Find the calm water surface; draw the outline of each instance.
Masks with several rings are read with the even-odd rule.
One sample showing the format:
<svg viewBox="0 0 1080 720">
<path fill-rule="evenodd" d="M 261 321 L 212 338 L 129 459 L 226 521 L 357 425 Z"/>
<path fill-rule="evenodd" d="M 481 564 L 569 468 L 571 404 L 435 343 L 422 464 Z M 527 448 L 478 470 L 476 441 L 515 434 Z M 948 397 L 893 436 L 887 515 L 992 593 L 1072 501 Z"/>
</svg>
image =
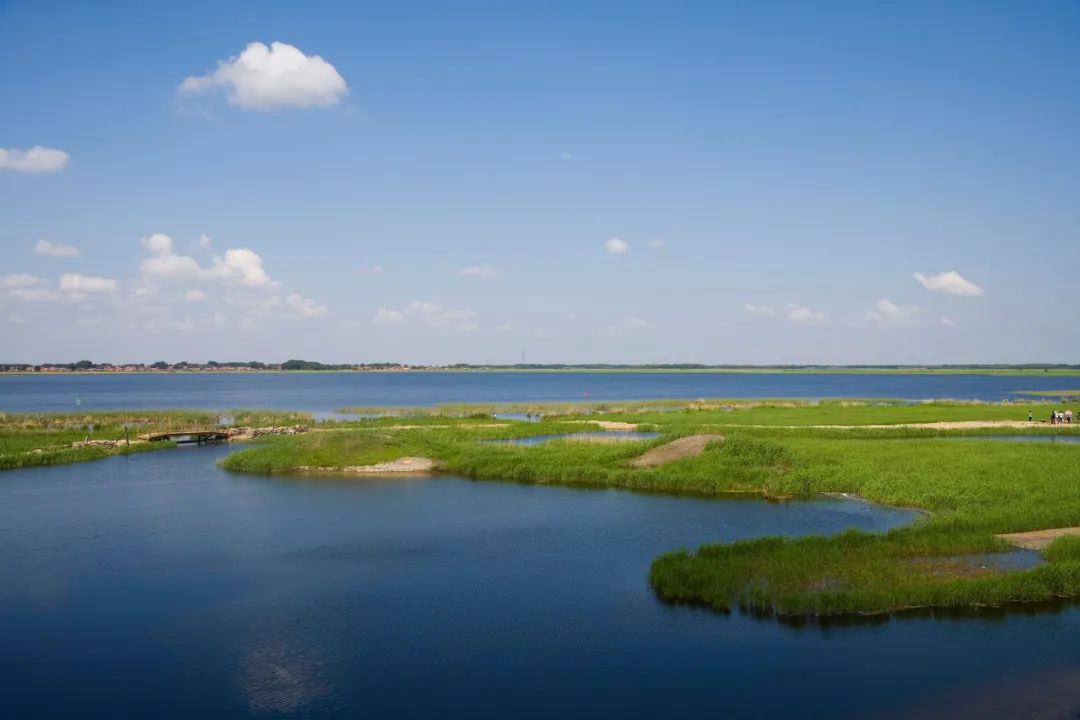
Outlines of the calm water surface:
<svg viewBox="0 0 1080 720">
<path fill-rule="evenodd" d="M 406 372 L 383 373 L 124 374 L 118 375 L 0 376 L 0 411 L 65 411 L 77 409 L 192 408 L 214 410 L 236 408 L 295 409 L 325 413 L 349 406 L 428 406 L 440 403 L 646 400 L 676 398 L 746 398 L 781 397 L 818 398 L 846 397 L 920 399 L 945 398 L 995 401 L 1017 397 L 1014 391 L 1075 389 L 1079 378 L 1048 376 L 929 375 L 677 373 L 563 373 Z"/>
<path fill-rule="evenodd" d="M 905 512 L 834 500 L 773 504 L 469 481 L 455 478 L 371 480 L 277 478 L 227 474 L 214 466 L 227 447 L 169 450 L 82 464 L 0 473 L 0 703 L 4 717 L 444 717 L 573 716 L 747 718 L 992 717 L 1031 698 L 1070 713 L 1080 709 L 1080 611 L 1068 608 L 963 619 L 899 618 L 871 624 L 795 627 L 771 621 L 660 604 L 647 585 L 648 564 L 660 551 L 765 534 L 830 533 L 849 526 L 882 530 L 911 520 Z"/>
</svg>

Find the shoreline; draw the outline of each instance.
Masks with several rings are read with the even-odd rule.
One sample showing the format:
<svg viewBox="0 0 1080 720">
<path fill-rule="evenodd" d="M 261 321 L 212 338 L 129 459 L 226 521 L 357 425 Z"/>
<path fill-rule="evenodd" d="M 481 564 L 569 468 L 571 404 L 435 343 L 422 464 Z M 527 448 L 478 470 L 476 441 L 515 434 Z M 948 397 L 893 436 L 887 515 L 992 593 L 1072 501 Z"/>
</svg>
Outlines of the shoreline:
<svg viewBox="0 0 1080 720">
<path fill-rule="evenodd" d="M 271 369 L 227 370 L 148 370 L 114 371 L 91 370 L 35 371 L 0 371 L 0 377 L 53 376 L 186 375 L 343 374 L 625 374 L 774 375 L 869 375 L 936 376 L 1057 377 L 1080 377 L 1080 368 L 1034 368 L 1012 367 L 993 368 L 977 367 L 899 367 L 893 368 L 858 366 L 800 367 L 787 368 L 764 366 L 704 367 L 700 368 L 612 367 L 521 368 L 496 366 L 462 368 L 426 367 L 387 369 L 358 369 L 298 370 Z"/>
</svg>

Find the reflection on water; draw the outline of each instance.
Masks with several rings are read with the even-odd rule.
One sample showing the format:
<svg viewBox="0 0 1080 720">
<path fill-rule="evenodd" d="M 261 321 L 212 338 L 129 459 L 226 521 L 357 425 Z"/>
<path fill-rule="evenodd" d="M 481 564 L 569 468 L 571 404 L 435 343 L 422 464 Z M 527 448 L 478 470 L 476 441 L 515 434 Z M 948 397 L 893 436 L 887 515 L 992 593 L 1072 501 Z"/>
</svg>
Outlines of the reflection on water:
<svg viewBox="0 0 1080 720">
<path fill-rule="evenodd" d="M 1015 442 L 1031 442 L 1050 443 L 1073 444 L 1080 444 L 1080 434 L 1069 435 L 1063 434 L 1046 434 L 1044 435 L 1035 434 L 1031 435 L 990 435 L 970 436 L 962 439 L 968 439 L 990 441 Z"/>
<path fill-rule="evenodd" d="M 977 684 L 949 691 L 898 711 L 877 713 L 874 717 L 886 720 L 1070 720 L 1080 717 L 1080 665 L 1074 667 L 1006 675 L 989 682 Z"/>
<path fill-rule="evenodd" d="M 317 701 L 324 699 L 330 695 L 330 687 L 321 676 L 320 663 L 303 652 L 277 645 L 263 647 L 252 651 L 246 656 L 242 668 L 241 686 L 251 711 L 256 714 L 273 713 L 291 714 L 303 711 Z"/>
</svg>

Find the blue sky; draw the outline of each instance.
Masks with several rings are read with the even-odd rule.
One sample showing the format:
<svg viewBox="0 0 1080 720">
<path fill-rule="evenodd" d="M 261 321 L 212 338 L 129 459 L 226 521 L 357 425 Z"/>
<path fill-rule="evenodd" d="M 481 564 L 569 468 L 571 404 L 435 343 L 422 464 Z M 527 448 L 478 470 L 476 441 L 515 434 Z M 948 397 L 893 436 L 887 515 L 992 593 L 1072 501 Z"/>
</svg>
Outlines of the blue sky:
<svg viewBox="0 0 1080 720">
<path fill-rule="evenodd" d="M 0 245 L 0 324 L 5 342 L 0 361 L 280 359 L 296 356 L 327 361 L 486 362 L 534 362 L 881 363 L 1076 361 L 1080 345 L 1075 270 L 1080 258 L 1080 2 L 829 3 L 458 3 L 68 3 L 0 1 Z"/>
</svg>

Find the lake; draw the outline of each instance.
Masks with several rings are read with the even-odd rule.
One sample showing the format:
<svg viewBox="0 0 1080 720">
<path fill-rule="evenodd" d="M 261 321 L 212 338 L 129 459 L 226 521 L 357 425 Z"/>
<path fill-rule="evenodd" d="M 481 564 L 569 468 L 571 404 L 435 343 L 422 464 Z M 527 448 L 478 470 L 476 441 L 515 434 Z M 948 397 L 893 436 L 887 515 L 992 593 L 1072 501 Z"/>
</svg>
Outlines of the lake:
<svg viewBox="0 0 1080 720">
<path fill-rule="evenodd" d="M 962 375 L 913 375 L 750 373 L 631 373 L 430 372 L 356 373 L 142 374 L 0 375 L 0 411 L 48 411 L 188 408 L 214 410 L 253 408 L 312 411 L 323 415 L 347 406 L 431 406 L 439 403 L 651 400 L 674 398 L 889 398 L 915 400 L 942 398 L 991 401 L 1018 399 L 1016 391 L 1076 389 L 1080 378 L 1033 374 L 1022 376 Z"/>
<path fill-rule="evenodd" d="M 131 717 L 546 717 L 893 718 L 1020 717 L 1019 709 L 1080 710 L 1080 612 L 1073 605 L 966 616 L 913 616 L 805 627 L 659 603 L 647 584 L 648 565 L 658 553 L 679 547 L 770 534 L 831 533 L 850 526 L 879 531 L 912 521 L 911 513 L 831 498 L 779 504 L 756 500 L 722 500 L 473 481 L 451 477 L 400 479 L 289 478 L 228 474 L 214 465 L 230 449 L 210 446 L 139 454 L 80 464 L 0 473 L 0 674 L 5 718 Z"/>
</svg>

